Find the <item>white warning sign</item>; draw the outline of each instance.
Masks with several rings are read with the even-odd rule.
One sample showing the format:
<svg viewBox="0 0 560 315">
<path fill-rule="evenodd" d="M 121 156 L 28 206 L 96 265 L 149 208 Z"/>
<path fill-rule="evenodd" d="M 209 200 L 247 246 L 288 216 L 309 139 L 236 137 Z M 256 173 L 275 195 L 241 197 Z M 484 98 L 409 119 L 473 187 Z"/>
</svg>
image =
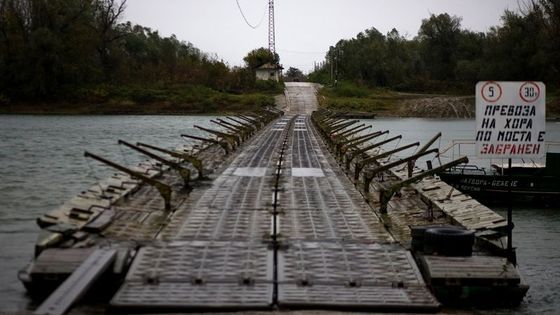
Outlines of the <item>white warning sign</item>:
<svg viewBox="0 0 560 315">
<path fill-rule="evenodd" d="M 546 92 L 545 85 L 541 82 L 504 82 L 486 81 L 476 84 L 476 148 L 477 156 L 483 158 L 539 158 L 544 156 L 546 152 L 545 139 L 545 99 Z"/>
</svg>

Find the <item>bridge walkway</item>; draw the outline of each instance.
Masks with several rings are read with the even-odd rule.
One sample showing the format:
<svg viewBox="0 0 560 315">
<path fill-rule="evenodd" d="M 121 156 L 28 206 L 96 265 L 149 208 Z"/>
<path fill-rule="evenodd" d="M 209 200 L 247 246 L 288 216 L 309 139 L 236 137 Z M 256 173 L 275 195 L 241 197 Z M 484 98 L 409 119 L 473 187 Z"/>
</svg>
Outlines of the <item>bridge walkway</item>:
<svg viewBox="0 0 560 315">
<path fill-rule="evenodd" d="M 287 115 L 275 121 L 242 147 L 226 169 L 201 193 L 181 205 L 167 226 L 161 231 L 156 242 L 141 247 L 122 286 L 113 298 L 111 306 L 135 311 L 162 310 L 195 310 L 268 309 L 275 307 L 294 309 L 298 308 L 430 311 L 438 310 L 439 304 L 428 290 L 410 253 L 397 244 L 378 218 L 338 167 L 319 138 L 307 114 L 316 107 L 314 86 L 303 84 L 287 85 Z"/>
</svg>

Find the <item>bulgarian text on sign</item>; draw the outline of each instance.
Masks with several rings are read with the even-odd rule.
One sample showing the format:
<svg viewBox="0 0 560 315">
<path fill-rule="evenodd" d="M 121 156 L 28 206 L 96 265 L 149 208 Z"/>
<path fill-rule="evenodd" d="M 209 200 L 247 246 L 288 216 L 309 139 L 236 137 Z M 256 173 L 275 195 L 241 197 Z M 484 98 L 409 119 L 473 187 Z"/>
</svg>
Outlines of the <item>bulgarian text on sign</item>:
<svg viewBox="0 0 560 315">
<path fill-rule="evenodd" d="M 545 153 L 545 85 L 541 82 L 504 82 L 486 81 L 477 83 L 476 90 L 476 148 L 477 156 L 484 158 L 536 158 L 543 157 Z"/>
</svg>

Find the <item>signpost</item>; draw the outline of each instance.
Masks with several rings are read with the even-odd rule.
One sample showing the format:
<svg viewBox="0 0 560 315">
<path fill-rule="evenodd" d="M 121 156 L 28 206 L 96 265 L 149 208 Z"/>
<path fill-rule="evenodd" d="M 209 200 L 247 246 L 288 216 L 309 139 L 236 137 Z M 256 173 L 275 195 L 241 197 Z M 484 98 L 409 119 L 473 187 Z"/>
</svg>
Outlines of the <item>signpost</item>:
<svg viewBox="0 0 560 315">
<path fill-rule="evenodd" d="M 508 191 L 511 195 L 511 176 L 512 158 L 543 158 L 546 152 L 545 139 L 545 103 L 546 88 L 542 82 L 507 82 L 485 81 L 476 84 L 476 135 L 475 148 L 477 156 L 481 158 L 508 158 Z M 511 196 L 509 196 L 508 215 L 508 259 L 515 264 L 515 258 L 512 245 L 512 232 L 513 228 Z"/>
</svg>

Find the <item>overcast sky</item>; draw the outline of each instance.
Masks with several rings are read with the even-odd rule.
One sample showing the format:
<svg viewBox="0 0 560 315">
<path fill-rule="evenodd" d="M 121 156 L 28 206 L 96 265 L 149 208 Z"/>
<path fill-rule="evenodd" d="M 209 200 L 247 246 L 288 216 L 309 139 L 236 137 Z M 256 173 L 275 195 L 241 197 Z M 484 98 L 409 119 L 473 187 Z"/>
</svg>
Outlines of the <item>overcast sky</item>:
<svg viewBox="0 0 560 315">
<path fill-rule="evenodd" d="M 402 34 L 412 38 L 417 34 L 421 21 L 431 14 L 447 13 L 463 17 L 462 26 L 475 31 L 486 31 L 492 26 L 501 24 L 500 18 L 505 9 L 517 10 L 519 1 L 515 0 L 275 0 L 276 48 L 284 68 L 295 67 L 307 72 L 312 69 L 315 61 L 323 61 L 326 50 L 340 39 L 348 39 L 354 37 L 361 31 L 374 27 L 385 34 L 394 27 Z M 235 0 L 128 0 L 124 19 L 157 30 L 164 36 L 175 34 L 179 40 L 190 42 L 205 52 L 215 54 L 232 66 L 243 65 L 242 59 L 250 50 L 260 47 L 268 47 L 268 0 L 238 0 L 249 22 L 254 25 L 263 22 L 257 29 L 250 28 L 244 21 L 239 11 Z"/>
</svg>

